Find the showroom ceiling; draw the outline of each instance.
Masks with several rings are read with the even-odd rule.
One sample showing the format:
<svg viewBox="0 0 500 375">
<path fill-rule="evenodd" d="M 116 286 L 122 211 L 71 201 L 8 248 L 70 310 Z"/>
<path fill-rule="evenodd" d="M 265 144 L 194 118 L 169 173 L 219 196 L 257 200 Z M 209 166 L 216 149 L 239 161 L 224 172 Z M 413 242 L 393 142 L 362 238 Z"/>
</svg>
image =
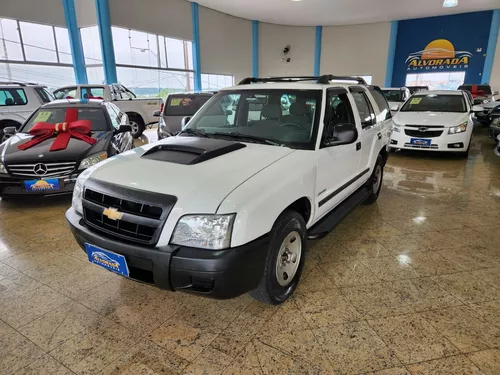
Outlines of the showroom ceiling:
<svg viewBox="0 0 500 375">
<path fill-rule="evenodd" d="M 299 0 L 196 0 L 200 5 L 232 15 L 243 18 L 278 24 L 289 25 L 314 26 L 319 25 L 338 25 L 371 23 L 460 13 L 500 8 L 500 0 L 459 0 L 459 6 L 451 8 L 442 8 L 443 0 Z M 472 29 L 475 25 L 463 25 Z"/>
</svg>

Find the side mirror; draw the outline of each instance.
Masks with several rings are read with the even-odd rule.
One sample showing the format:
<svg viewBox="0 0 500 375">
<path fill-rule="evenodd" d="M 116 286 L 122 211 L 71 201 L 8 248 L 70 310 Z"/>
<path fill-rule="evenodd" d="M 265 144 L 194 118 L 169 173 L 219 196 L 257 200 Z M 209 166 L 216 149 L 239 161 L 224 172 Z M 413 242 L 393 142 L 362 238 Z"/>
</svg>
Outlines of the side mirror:
<svg viewBox="0 0 500 375">
<path fill-rule="evenodd" d="M 495 95 L 500 95 L 500 92 L 499 91 L 495 91 L 493 94 L 493 95 L 497 96 Z"/>
<path fill-rule="evenodd" d="M 153 113 L 153 117 L 160 117 L 161 115 L 161 111 L 159 110 L 155 110 Z"/>
<path fill-rule="evenodd" d="M 231 116 L 233 113 L 233 111 L 228 109 L 227 108 L 224 112 L 225 115 L 227 116 Z"/>
<path fill-rule="evenodd" d="M 399 104 L 393 104 L 390 109 L 395 112 L 399 110 L 400 106 Z"/>
<path fill-rule="evenodd" d="M 11 136 L 17 133 L 17 128 L 13 126 L 9 127 L 5 127 L 3 130 L 4 134 L 7 135 Z"/>
<path fill-rule="evenodd" d="M 118 129 L 116 129 L 115 133 L 117 134 L 121 133 L 130 132 L 132 131 L 132 126 L 130 125 L 120 125 Z"/>
<path fill-rule="evenodd" d="M 482 106 L 474 105 L 471 110 L 471 113 L 477 112 L 481 112 L 485 109 Z"/>
<path fill-rule="evenodd" d="M 334 126 L 330 125 L 331 129 L 327 129 L 327 137 L 322 141 L 322 146 L 327 147 L 348 144 L 354 143 L 358 138 L 358 132 L 356 126 L 352 124 L 338 124 Z"/>
<path fill-rule="evenodd" d="M 191 119 L 191 116 L 185 116 L 187 117 L 183 117 L 181 121 L 181 128 L 184 128 L 188 123 Z"/>
</svg>

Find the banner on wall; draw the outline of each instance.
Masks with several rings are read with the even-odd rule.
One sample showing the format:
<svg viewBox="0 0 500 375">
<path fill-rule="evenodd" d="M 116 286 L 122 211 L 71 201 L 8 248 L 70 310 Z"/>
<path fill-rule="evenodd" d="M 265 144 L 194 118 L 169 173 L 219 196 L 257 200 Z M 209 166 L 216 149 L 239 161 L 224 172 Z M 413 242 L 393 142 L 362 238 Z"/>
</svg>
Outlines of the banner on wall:
<svg viewBox="0 0 500 375">
<path fill-rule="evenodd" d="M 407 71 L 428 71 L 433 70 L 466 69 L 469 67 L 469 59 L 473 56 L 471 52 L 467 51 L 456 51 L 454 46 L 448 39 L 436 39 L 427 44 L 424 50 L 416 52 L 410 54 L 406 60 L 407 67 Z"/>
</svg>

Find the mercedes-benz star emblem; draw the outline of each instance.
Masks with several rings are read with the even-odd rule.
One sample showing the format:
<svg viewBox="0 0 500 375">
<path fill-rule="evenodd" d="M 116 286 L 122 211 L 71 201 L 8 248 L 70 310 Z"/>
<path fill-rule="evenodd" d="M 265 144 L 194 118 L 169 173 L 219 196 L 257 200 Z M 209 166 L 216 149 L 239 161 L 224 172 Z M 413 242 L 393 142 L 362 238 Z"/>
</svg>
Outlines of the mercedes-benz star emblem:
<svg viewBox="0 0 500 375">
<path fill-rule="evenodd" d="M 42 163 L 37 163 L 33 168 L 34 173 L 37 175 L 42 176 L 46 174 L 48 170 L 47 166 L 46 165 Z"/>
</svg>

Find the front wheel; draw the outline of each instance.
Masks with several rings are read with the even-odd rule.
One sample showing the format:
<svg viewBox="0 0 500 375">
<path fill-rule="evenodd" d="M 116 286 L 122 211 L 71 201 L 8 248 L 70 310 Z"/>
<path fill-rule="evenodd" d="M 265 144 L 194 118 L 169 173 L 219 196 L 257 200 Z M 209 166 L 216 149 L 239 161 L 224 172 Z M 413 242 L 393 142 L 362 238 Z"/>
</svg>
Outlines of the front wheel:
<svg viewBox="0 0 500 375">
<path fill-rule="evenodd" d="M 294 211 L 288 210 L 281 214 L 275 223 L 271 232 L 271 239 L 269 247 L 264 271 L 257 289 L 253 290 L 250 294 L 253 298 L 263 303 L 273 305 L 281 304 L 291 296 L 298 285 L 304 264 L 307 244 L 306 228 L 306 224 L 302 216 Z"/>
<path fill-rule="evenodd" d="M 383 174 L 383 160 L 381 155 L 378 155 L 376 163 L 373 171 L 371 176 L 367 182 L 366 186 L 371 189 L 371 194 L 367 197 L 363 203 L 364 205 L 373 204 L 377 200 L 382 186 Z"/>
</svg>

